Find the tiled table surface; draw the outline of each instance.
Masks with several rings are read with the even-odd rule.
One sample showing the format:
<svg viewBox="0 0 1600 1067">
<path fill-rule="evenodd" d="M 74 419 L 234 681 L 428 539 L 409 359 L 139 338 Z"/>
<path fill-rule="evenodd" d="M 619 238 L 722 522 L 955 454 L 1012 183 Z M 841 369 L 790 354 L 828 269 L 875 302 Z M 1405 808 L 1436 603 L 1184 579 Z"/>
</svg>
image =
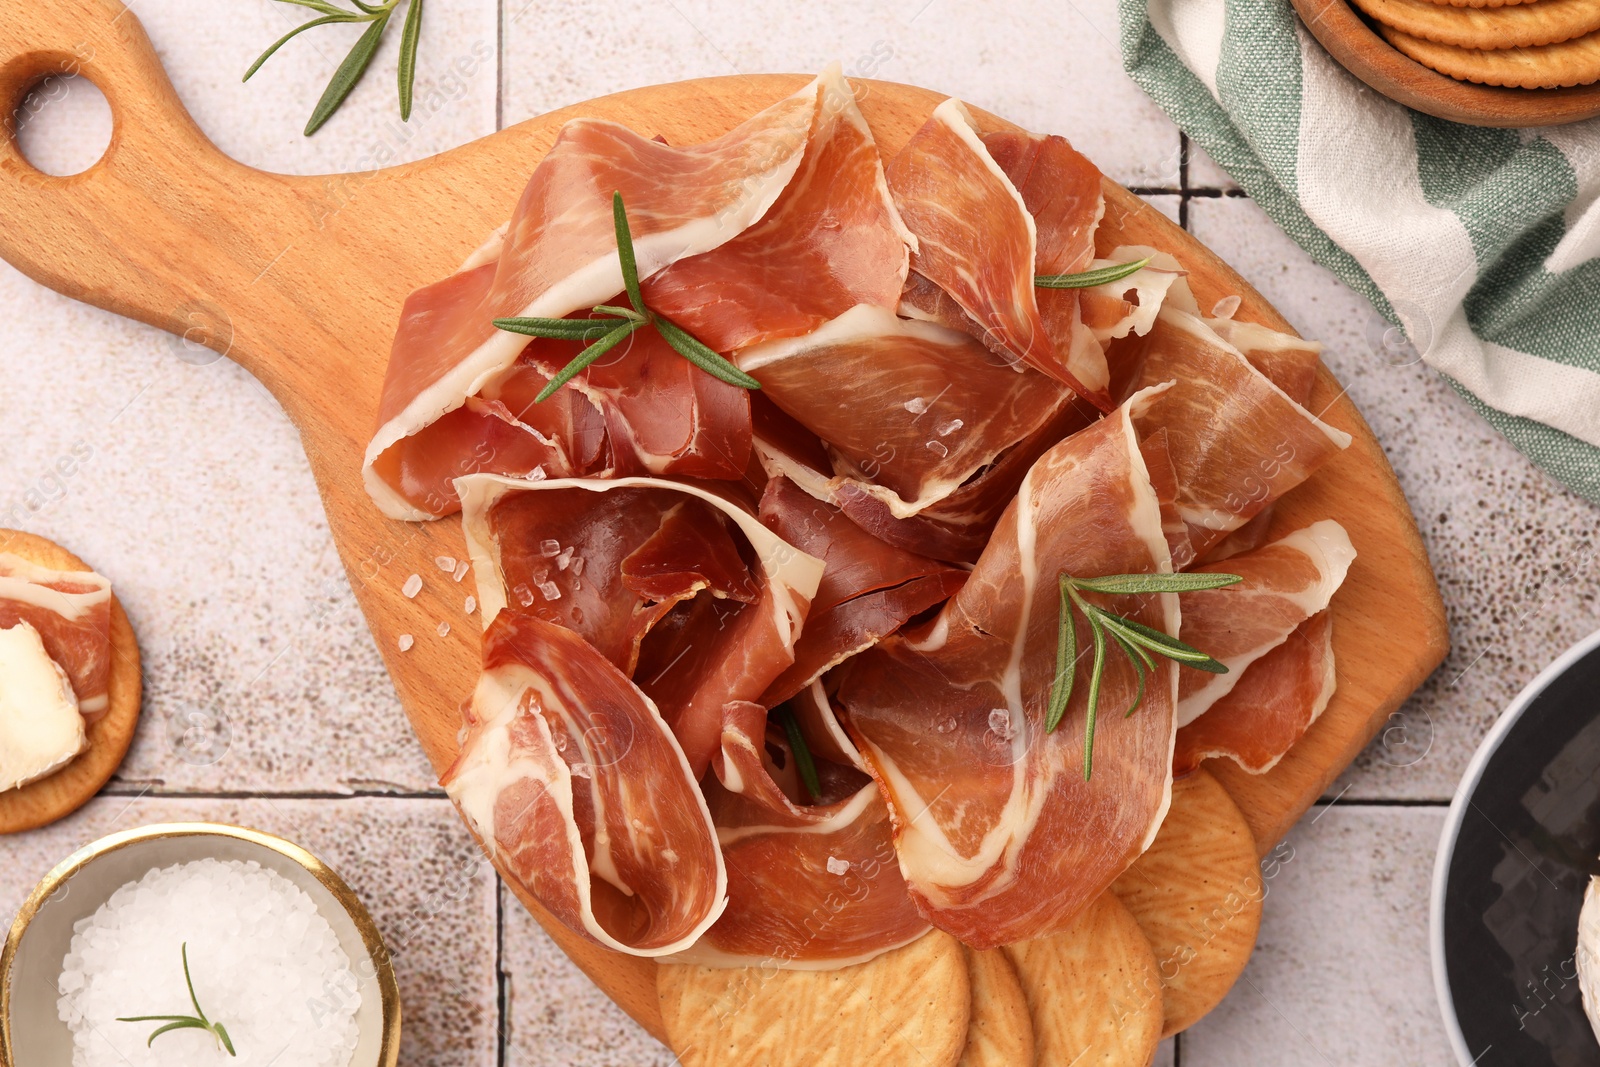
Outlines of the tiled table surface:
<svg viewBox="0 0 1600 1067">
<path fill-rule="evenodd" d="M 541 112 L 620 89 L 685 77 L 776 70 L 813 71 L 837 57 L 851 73 L 935 86 L 1036 129 L 1059 132 L 1218 251 L 1314 339 L 1386 447 L 1422 528 L 1447 604 L 1454 648 L 1449 658 L 1287 841 L 1293 855 L 1273 883 L 1256 957 L 1220 1010 L 1163 1050 L 1161 1062 L 1210 1067 L 1280 1064 L 1444 1065 L 1450 1062 L 1426 956 L 1426 890 L 1444 807 L 1470 754 L 1502 706 L 1549 658 L 1600 624 L 1600 512 L 1544 477 L 1471 412 L 1438 377 L 1385 342 L 1383 323 L 1367 304 L 1310 261 L 1181 136 L 1121 73 L 1114 0 L 1062 4 L 814 1 L 806 5 L 688 0 L 639 5 L 603 0 L 429 0 L 414 119 L 401 128 L 394 113 L 392 39 L 346 108 L 313 140 L 298 133 L 349 38 L 326 28 L 290 46 L 244 86 L 238 75 L 299 10 L 267 0 L 139 0 L 133 5 L 200 126 L 229 154 L 263 168 L 328 174 L 424 156 Z M 105 795 L 62 824 L 0 843 L 0 912 L 9 914 L 39 875 L 78 845 L 113 829 L 183 816 L 238 821 L 287 834 L 325 856 L 358 887 L 396 948 L 407 1019 L 402 1062 L 411 1065 L 645 1065 L 672 1060 L 585 981 L 494 880 L 434 784 L 352 600 L 295 433 L 276 403 L 246 374 L 155 331 L 55 296 L 0 264 L 0 521 L 59 539 L 114 577 L 143 645 L 146 667 L 145 716 L 128 761 Z M 25 138 L 37 160 L 65 156 L 97 129 L 93 94 L 76 86 L 30 119 Z M 195 716 L 226 725 L 230 745 L 221 760 L 199 763 L 177 743 Z M 76 447 L 90 455 L 68 477 L 52 471 Z"/>
</svg>

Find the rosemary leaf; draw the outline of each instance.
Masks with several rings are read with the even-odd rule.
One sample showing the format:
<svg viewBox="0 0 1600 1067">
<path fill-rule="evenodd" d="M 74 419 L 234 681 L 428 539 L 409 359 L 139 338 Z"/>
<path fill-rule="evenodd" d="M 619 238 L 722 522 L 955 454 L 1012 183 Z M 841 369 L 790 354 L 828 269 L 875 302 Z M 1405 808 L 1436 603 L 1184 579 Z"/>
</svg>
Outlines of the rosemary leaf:
<svg viewBox="0 0 1600 1067">
<path fill-rule="evenodd" d="M 641 315 L 645 314 L 645 310 L 630 227 L 620 191 L 614 191 L 613 203 L 614 228 L 620 264 L 628 297 L 635 311 Z"/>
<path fill-rule="evenodd" d="M 733 364 L 671 321 L 657 315 L 653 317 L 658 331 L 674 349 L 699 368 L 729 384 L 752 390 L 759 390 L 761 386 L 759 381 L 739 369 Z"/>
<path fill-rule="evenodd" d="M 1038 287 L 1052 289 L 1077 289 L 1090 288 L 1124 279 L 1144 268 L 1150 261 L 1149 256 L 1137 260 L 1078 273 L 1037 276 L 1034 283 Z"/>
<path fill-rule="evenodd" d="M 1086 781 L 1092 777 L 1093 752 L 1099 691 L 1104 669 L 1106 644 L 1104 632 L 1091 615 L 1090 626 L 1094 643 L 1094 656 L 1089 685 L 1085 733 L 1084 776 Z"/>
<path fill-rule="evenodd" d="M 1075 626 L 1071 618 L 1070 586 L 1064 574 L 1059 581 L 1060 593 L 1060 616 L 1063 621 L 1059 628 L 1056 673 L 1050 695 L 1046 721 L 1046 732 L 1055 730 L 1064 715 L 1073 690 L 1077 655 Z"/>
<path fill-rule="evenodd" d="M 409 121 L 413 104 L 416 61 L 421 25 L 423 0 L 411 0 L 403 27 L 397 75 L 400 107 L 402 121 Z"/>
<path fill-rule="evenodd" d="M 646 321 L 646 316 L 630 308 L 613 305 L 602 305 L 594 305 L 593 312 L 617 318 L 634 320 L 642 322 Z"/>
<path fill-rule="evenodd" d="M 220 1040 L 223 1046 L 230 1055 L 236 1057 L 237 1055 L 230 1037 L 222 1023 L 219 1022 L 212 1025 L 212 1030 Z"/>
<path fill-rule="evenodd" d="M 242 81 L 248 81 L 260 68 L 271 57 L 284 45 L 301 33 L 323 25 L 361 21 L 357 15 L 347 12 L 339 12 L 334 14 L 328 14 L 308 21 L 294 28 L 274 42 L 260 55 L 244 74 Z M 286 0 L 286 2 L 295 2 L 295 0 Z"/>
<path fill-rule="evenodd" d="M 151 1047 L 155 1039 L 165 1033 L 176 1030 L 185 1029 L 210 1029 L 207 1025 L 197 1018 L 185 1018 L 178 1021 L 171 1022 L 157 1028 L 149 1037 L 147 1041 L 147 1048 Z"/>
<path fill-rule="evenodd" d="M 305 137 L 314 134 L 332 115 L 343 102 L 364 74 L 376 53 L 389 18 L 388 10 L 374 18 L 335 73 L 314 110 L 304 132 Z M 375 10 L 355 0 L 358 6 L 372 14 Z"/>
<path fill-rule="evenodd" d="M 616 327 L 586 348 L 563 368 L 536 396 L 536 402 L 542 402 L 603 355 L 637 330 L 643 323 L 628 321 Z"/>
<path fill-rule="evenodd" d="M 615 328 L 615 323 L 584 320 L 526 317 L 495 319 L 492 325 L 502 330 L 534 337 L 563 340 L 589 340 L 601 337 Z"/>
<path fill-rule="evenodd" d="M 789 708 L 783 707 L 778 713 L 795 760 L 796 768 L 801 781 L 809 796 L 814 800 L 819 800 L 821 796 L 821 786 L 812 755 L 800 730 L 797 719 Z"/>
<path fill-rule="evenodd" d="M 1117 616 L 1109 616 L 1108 623 L 1122 630 L 1124 635 L 1147 649 L 1191 667 L 1211 673 L 1222 674 L 1228 673 L 1227 667 L 1207 654 L 1175 638 L 1135 620 Z"/>
<path fill-rule="evenodd" d="M 1153 573 L 1106 576 L 1092 579 L 1075 579 L 1073 583 L 1080 590 L 1117 595 L 1190 592 L 1226 587 L 1242 581 L 1242 576 L 1227 574 L 1193 573 Z"/>
</svg>

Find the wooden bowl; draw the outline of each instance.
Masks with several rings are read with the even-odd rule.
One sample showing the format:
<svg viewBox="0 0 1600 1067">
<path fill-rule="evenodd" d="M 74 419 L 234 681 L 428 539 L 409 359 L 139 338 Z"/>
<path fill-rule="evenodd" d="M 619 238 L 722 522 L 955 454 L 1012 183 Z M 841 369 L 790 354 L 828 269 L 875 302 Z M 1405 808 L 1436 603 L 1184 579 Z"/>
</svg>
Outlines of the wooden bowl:
<svg viewBox="0 0 1600 1067">
<path fill-rule="evenodd" d="M 1347 0 L 1291 0 L 1306 27 L 1340 64 L 1378 93 L 1423 113 L 1460 123 L 1489 127 L 1532 127 L 1565 124 L 1600 115 L 1600 84 L 1552 89 L 1528 89 L 1482 85 L 1454 79 L 1410 59 L 1384 40 Z"/>
</svg>

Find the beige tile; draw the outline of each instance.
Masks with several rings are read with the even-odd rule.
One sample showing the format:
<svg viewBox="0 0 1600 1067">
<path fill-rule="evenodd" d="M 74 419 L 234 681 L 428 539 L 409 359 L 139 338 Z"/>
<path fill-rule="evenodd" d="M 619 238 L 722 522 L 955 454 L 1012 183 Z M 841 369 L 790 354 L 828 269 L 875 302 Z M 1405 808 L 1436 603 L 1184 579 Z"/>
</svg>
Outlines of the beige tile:
<svg viewBox="0 0 1600 1067">
<path fill-rule="evenodd" d="M 919 84 L 949 93 L 1038 131 L 1064 134 L 1114 178 L 1131 185 L 1176 187 L 1179 155 L 1176 129 L 1121 70 L 1115 2 L 1109 0 L 1047 6 L 1008 0 L 973 9 L 951 0 L 880 0 L 864 3 L 835 0 L 771 7 L 732 0 L 681 0 L 646 6 L 600 0 L 558 6 L 525 0 L 506 0 L 503 116 L 508 123 L 617 90 L 694 77 L 777 71 L 815 72 L 837 58 L 848 75 Z"/>
<path fill-rule="evenodd" d="M 1327 1065 L 1359 1064 L 1363 1067 L 1451 1067 L 1454 1062 L 1434 995 L 1427 945 L 1429 879 L 1444 814 L 1443 809 L 1347 807 L 1318 808 L 1294 830 L 1264 868 L 1268 888 L 1262 928 L 1254 956 L 1237 985 L 1221 1005 L 1182 1037 L 1181 1061 L 1184 1067 L 1275 1067 L 1280 1064 Z"/>
<path fill-rule="evenodd" d="M 144 715 L 122 777 L 164 783 L 167 789 L 344 790 L 374 779 L 409 789 L 427 789 L 435 780 L 406 725 L 386 674 L 350 596 L 297 435 L 278 406 L 248 375 L 224 359 L 197 365 L 174 337 L 57 296 L 0 264 L 0 301 L 10 324 L 0 358 L 9 386 L 0 396 L 0 422 L 9 427 L 0 451 L 0 525 L 24 528 L 59 540 L 111 578 L 133 621 L 145 664 Z M 182 741 L 195 724 L 220 724 L 228 739 L 220 761 Z"/>
<path fill-rule="evenodd" d="M 1187 185 L 1191 189 L 1233 191 L 1240 188 L 1222 167 L 1197 143 L 1192 138 L 1187 141 L 1188 149 Z"/>
<path fill-rule="evenodd" d="M 213 800 L 107 796 L 52 827 L 7 838 L 4 864 L 0 864 L 0 915 L 10 916 L 41 875 L 77 848 L 111 832 L 159 822 L 199 820 L 245 825 L 281 835 L 309 849 L 338 871 L 362 899 L 382 929 L 401 988 L 403 1019 L 402 1063 L 411 1067 L 489 1067 L 497 1062 L 498 998 L 496 971 L 496 878 L 445 801 L 372 798 L 341 800 Z"/>
<path fill-rule="evenodd" d="M 1154 207 L 1169 219 L 1176 223 L 1180 222 L 1180 216 L 1181 196 L 1169 194 L 1148 194 L 1141 198 Z"/>
<path fill-rule="evenodd" d="M 507 1067 L 668 1067 L 676 1058 L 621 1010 L 570 961 L 509 891 L 503 891 L 504 909 L 502 972 L 506 993 L 507 1023 Z"/>
<path fill-rule="evenodd" d="M 1254 284 L 1306 335 L 1327 344 L 1325 358 L 1383 444 L 1418 519 L 1445 601 L 1453 644 L 1449 657 L 1387 725 L 1331 792 L 1350 786 L 1349 800 L 1376 796 L 1448 800 L 1479 741 L 1512 697 L 1562 650 L 1600 626 L 1600 511 L 1546 476 L 1470 409 L 1451 387 L 1404 348 L 1396 350 L 1388 325 L 1366 301 L 1316 264 L 1247 199 L 1192 199 L 1189 209 L 1191 229 Z"/>
</svg>

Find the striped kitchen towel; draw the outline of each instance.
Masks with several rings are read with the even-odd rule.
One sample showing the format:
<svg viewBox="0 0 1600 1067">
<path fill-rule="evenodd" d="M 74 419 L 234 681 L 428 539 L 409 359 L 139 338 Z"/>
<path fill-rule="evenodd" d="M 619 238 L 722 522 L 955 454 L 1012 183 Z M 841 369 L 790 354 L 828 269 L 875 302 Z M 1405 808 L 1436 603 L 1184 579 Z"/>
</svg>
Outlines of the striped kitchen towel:
<svg viewBox="0 0 1600 1067">
<path fill-rule="evenodd" d="M 1423 360 L 1446 377 L 1485 418 L 1544 469 L 1592 501 L 1600 501 L 1600 120 L 1520 132 L 1463 126 L 1412 111 L 1366 88 L 1328 55 L 1295 16 L 1288 0 L 1119 0 L 1124 65 L 1135 81 L 1307 251 L 1401 326 Z"/>
</svg>

